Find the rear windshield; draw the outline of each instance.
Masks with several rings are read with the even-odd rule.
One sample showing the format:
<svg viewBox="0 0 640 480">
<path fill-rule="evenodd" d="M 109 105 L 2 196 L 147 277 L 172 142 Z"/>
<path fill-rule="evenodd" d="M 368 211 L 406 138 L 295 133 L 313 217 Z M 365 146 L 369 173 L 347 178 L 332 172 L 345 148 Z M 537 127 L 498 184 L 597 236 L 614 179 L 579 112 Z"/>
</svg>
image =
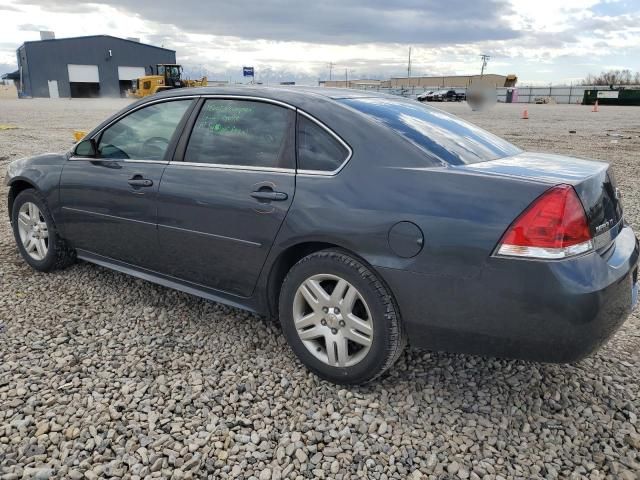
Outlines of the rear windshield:
<svg viewBox="0 0 640 480">
<path fill-rule="evenodd" d="M 516 146 L 476 126 L 448 113 L 419 103 L 401 99 L 373 98 L 340 99 L 340 101 L 386 125 L 397 132 L 422 149 L 433 158 L 451 165 L 461 165 L 487 161 L 514 155 L 522 152 Z"/>
</svg>

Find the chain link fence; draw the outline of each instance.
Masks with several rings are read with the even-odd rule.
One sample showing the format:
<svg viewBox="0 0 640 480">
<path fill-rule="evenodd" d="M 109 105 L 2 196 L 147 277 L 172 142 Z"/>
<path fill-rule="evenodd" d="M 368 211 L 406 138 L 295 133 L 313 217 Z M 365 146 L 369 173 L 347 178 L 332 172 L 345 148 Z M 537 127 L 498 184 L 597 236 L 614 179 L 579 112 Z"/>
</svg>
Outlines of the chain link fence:
<svg viewBox="0 0 640 480">
<path fill-rule="evenodd" d="M 580 104 L 583 99 L 585 90 L 610 90 L 609 86 L 550 86 L 546 87 L 534 86 L 500 87 L 496 89 L 497 101 L 503 103 L 547 103 L 570 104 Z M 355 86 L 354 88 L 398 95 L 410 98 L 415 98 L 425 92 L 445 90 L 454 90 L 458 93 L 466 93 L 467 88 L 445 87 L 420 87 L 394 88 L 375 86 Z M 624 86 L 624 88 L 640 88 L 640 86 Z"/>
</svg>

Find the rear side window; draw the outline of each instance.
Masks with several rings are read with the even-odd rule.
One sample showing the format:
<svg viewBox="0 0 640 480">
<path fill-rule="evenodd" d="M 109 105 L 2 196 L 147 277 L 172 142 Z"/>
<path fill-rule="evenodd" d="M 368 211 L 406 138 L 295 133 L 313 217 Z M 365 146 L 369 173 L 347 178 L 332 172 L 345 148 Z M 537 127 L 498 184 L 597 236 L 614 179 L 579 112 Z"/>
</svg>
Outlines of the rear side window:
<svg viewBox="0 0 640 480">
<path fill-rule="evenodd" d="M 433 159 L 452 165 L 460 165 L 492 160 L 518 154 L 521 150 L 507 141 L 453 115 L 417 102 L 400 99 L 370 97 L 368 98 L 342 99 L 342 102 L 386 125 L 419 147 Z"/>
<path fill-rule="evenodd" d="M 185 154 L 184 161 L 230 166 L 241 166 L 268 168 L 294 168 L 295 163 L 293 154 L 295 113 L 289 109 L 268 103 L 245 100 L 211 99 L 204 103 L 193 128 Z"/>
<path fill-rule="evenodd" d="M 298 122 L 297 143 L 298 147 L 298 169 L 306 171 L 332 172 L 340 168 L 350 154 L 349 150 L 333 135 L 316 123 L 302 115 L 298 115 Z"/>
</svg>

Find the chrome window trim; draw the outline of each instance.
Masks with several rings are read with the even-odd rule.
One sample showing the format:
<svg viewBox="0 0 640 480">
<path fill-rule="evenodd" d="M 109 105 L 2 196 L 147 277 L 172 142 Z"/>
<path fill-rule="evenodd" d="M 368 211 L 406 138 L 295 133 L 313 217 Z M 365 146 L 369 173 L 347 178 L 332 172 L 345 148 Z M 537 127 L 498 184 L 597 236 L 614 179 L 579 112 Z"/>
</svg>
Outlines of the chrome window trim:
<svg viewBox="0 0 640 480">
<path fill-rule="evenodd" d="M 267 167 L 262 167 L 246 165 L 237 165 L 199 162 L 177 161 L 173 160 L 168 163 L 171 165 L 180 165 L 228 170 L 249 171 L 277 173 L 292 174 L 296 174 L 296 168 Z M 257 96 L 221 94 L 204 94 L 200 97 L 204 99 L 229 100 L 254 101 L 271 104 L 283 107 L 296 112 L 298 111 L 297 107 L 280 101 Z"/>
<path fill-rule="evenodd" d="M 196 167 L 201 167 L 215 169 L 230 170 L 253 171 L 266 172 L 290 174 L 295 174 L 297 170 L 289 168 L 267 167 L 262 167 L 238 165 L 203 163 L 194 162 L 172 161 L 168 165 L 180 165 Z"/>
<path fill-rule="evenodd" d="M 345 159 L 339 167 L 332 171 L 298 169 L 270 167 L 260 167 L 236 165 L 214 164 L 178 161 L 166 161 L 123 159 L 110 159 L 74 156 L 75 146 L 67 160 L 74 161 L 82 160 L 87 161 L 119 161 L 131 163 L 154 163 L 170 165 L 204 166 L 210 168 L 238 170 L 261 171 L 279 173 L 292 173 L 304 176 L 325 176 L 329 177 L 337 175 L 353 157 L 353 151 L 349 144 L 330 128 L 312 115 L 292 105 L 282 101 L 253 95 L 213 94 L 201 94 L 170 97 L 157 99 L 145 102 L 123 113 L 94 133 L 90 138 L 97 138 L 103 131 L 123 118 L 146 106 L 173 101 L 200 99 L 220 99 L 257 101 L 277 105 L 289 109 L 298 113 L 318 125 L 333 137 L 346 149 L 348 153 Z"/>
<path fill-rule="evenodd" d="M 303 110 L 297 109 L 298 113 L 318 125 L 338 141 L 348 152 L 347 156 L 340 166 L 336 169 L 332 171 L 312 170 L 298 169 L 296 173 L 306 176 L 335 176 L 342 170 L 353 156 L 353 151 L 349 145 L 337 134 L 325 124 Z"/>
<path fill-rule="evenodd" d="M 155 160 L 121 159 L 98 157 L 82 157 L 70 156 L 67 161 L 90 161 L 94 162 L 98 161 L 107 162 L 137 163 L 151 164 L 166 165 L 171 162 L 164 160 Z"/>
<path fill-rule="evenodd" d="M 203 94 L 199 97 L 206 99 L 212 98 L 216 99 L 257 101 L 265 103 L 269 103 L 277 105 L 294 111 L 298 110 L 296 106 L 281 101 L 258 96 L 244 95 L 222 94 Z"/>
<path fill-rule="evenodd" d="M 157 99 L 145 102 L 124 112 L 120 115 L 94 133 L 90 138 L 94 138 L 121 119 L 145 107 L 155 104 L 188 99 L 193 100 L 201 97 L 198 95 L 186 95 L 184 96 L 180 96 L 164 98 Z M 75 145 L 72 151 L 72 153 L 75 149 Z"/>
</svg>

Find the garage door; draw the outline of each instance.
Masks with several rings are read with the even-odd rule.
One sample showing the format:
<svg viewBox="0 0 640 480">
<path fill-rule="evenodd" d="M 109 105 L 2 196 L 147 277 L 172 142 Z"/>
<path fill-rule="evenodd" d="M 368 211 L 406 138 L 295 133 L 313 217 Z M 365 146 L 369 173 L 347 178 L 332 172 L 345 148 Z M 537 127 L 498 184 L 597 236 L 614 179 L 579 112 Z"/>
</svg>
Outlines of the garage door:
<svg viewBox="0 0 640 480">
<path fill-rule="evenodd" d="M 99 83 L 99 74 L 97 65 L 86 65 L 68 64 L 69 82 L 90 83 Z"/>
<path fill-rule="evenodd" d="M 145 76 L 145 68 L 141 67 L 119 66 L 118 71 L 119 80 L 134 80 L 139 78 Z"/>
</svg>

